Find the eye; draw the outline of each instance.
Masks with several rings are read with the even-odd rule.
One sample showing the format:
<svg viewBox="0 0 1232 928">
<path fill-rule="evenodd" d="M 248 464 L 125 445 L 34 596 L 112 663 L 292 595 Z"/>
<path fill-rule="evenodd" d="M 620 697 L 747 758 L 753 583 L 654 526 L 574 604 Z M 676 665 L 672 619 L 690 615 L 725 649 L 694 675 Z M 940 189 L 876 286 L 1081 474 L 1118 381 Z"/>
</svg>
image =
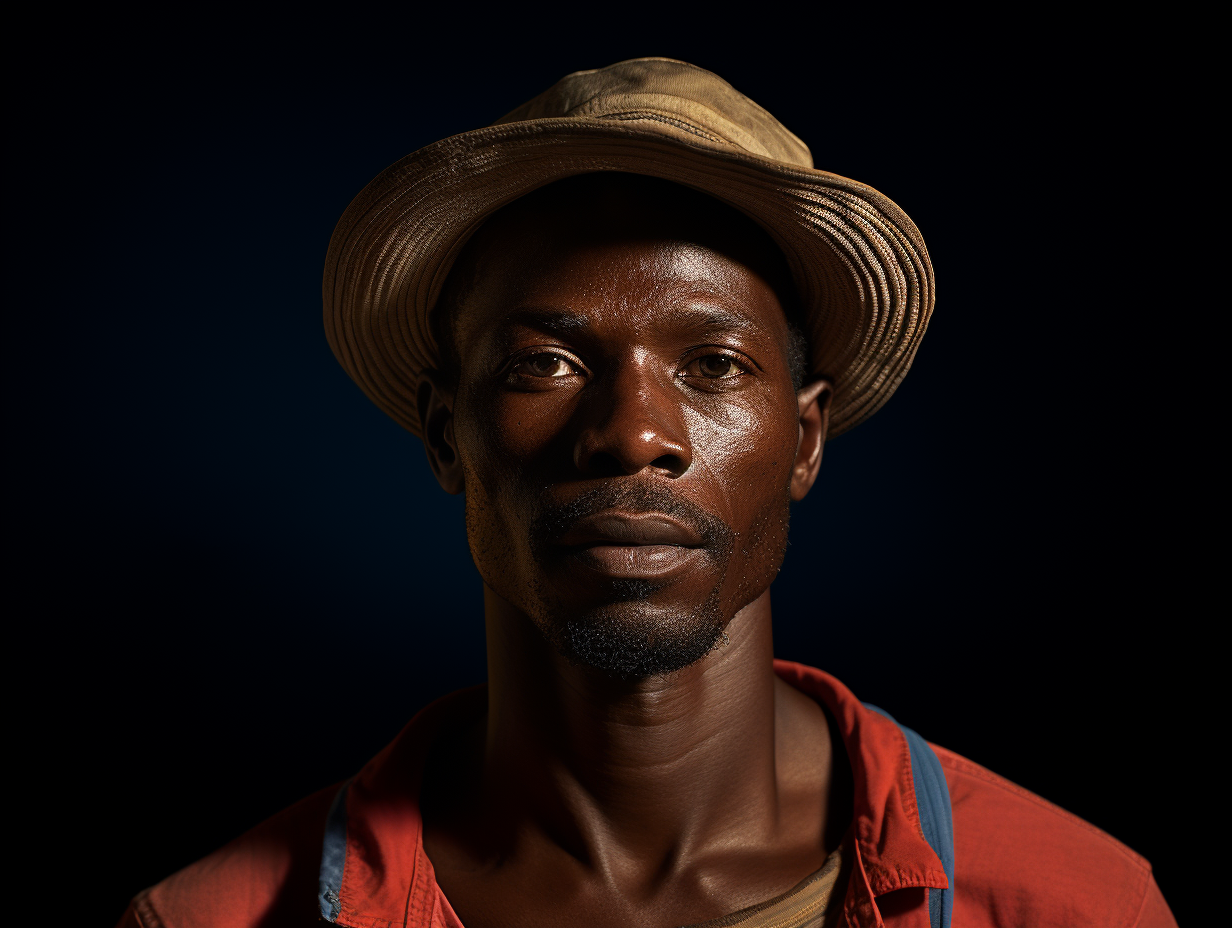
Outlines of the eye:
<svg viewBox="0 0 1232 928">
<path fill-rule="evenodd" d="M 696 358 L 690 361 L 683 372 L 683 376 L 699 378 L 706 380 L 731 380 L 748 373 L 747 368 L 730 355 L 713 353 Z"/>
<path fill-rule="evenodd" d="M 701 375 L 710 378 L 718 378 L 731 374 L 736 368 L 735 362 L 729 357 L 722 355 L 707 355 L 697 360 Z"/>
<path fill-rule="evenodd" d="M 523 358 L 512 366 L 511 373 L 515 376 L 521 376 L 539 378 L 554 378 L 570 376 L 578 373 L 576 367 L 569 361 L 561 355 L 546 352 L 542 352 Z"/>
</svg>

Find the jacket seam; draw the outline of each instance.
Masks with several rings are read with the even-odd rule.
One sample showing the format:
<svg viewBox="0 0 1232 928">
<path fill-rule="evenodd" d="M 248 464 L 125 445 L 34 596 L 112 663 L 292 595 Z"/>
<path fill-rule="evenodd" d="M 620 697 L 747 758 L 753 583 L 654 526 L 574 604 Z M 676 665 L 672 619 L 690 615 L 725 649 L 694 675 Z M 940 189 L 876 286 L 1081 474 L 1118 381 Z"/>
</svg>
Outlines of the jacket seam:
<svg viewBox="0 0 1232 928">
<path fill-rule="evenodd" d="M 903 794 L 904 807 L 918 837 L 936 853 L 929 843 L 923 829 L 916 789 L 915 778 L 911 754 L 911 746 L 906 734 L 899 725 L 895 723 L 898 738 L 901 742 L 902 758 L 900 762 L 901 775 L 908 785 L 908 789 Z M 910 808 L 906 808 L 909 802 Z"/>
<path fill-rule="evenodd" d="M 1142 901 L 1138 903 L 1137 913 L 1133 917 L 1133 921 L 1125 923 L 1128 928 L 1136 928 L 1142 924 L 1142 913 L 1146 911 L 1147 903 L 1147 896 L 1151 895 L 1151 880 L 1148 875 L 1146 885 L 1142 887 Z"/>
<path fill-rule="evenodd" d="M 1009 781 L 971 761 L 954 754 L 947 749 L 930 744 L 938 755 L 944 765 L 960 773 L 974 777 L 1011 794 L 1030 801 L 1034 804 L 1100 838 L 1115 849 L 1141 872 L 1151 873 L 1151 865 L 1148 861 L 1118 840 L 1092 824 L 1020 786 Z"/>
</svg>

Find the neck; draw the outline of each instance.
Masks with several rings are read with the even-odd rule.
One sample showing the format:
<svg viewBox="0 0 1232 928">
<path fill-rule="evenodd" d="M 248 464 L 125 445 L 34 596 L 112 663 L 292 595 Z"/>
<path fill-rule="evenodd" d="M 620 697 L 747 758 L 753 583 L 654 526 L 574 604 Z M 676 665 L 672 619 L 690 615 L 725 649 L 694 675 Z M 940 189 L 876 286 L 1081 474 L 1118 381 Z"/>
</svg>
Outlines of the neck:
<svg viewBox="0 0 1232 928">
<path fill-rule="evenodd" d="M 727 627 L 729 643 L 677 673 L 623 682 L 594 669 L 569 663 L 552 648 L 527 617 L 489 589 L 484 590 L 489 662 L 489 712 L 485 751 L 485 788 L 495 808 L 517 808 L 536 827 L 582 862 L 609 872 L 635 861 L 661 866 L 693 856 L 704 846 L 740 834 L 756 843 L 769 838 L 778 826 L 780 781 L 776 760 L 776 679 L 773 673 L 769 591 L 739 612 Z"/>
</svg>

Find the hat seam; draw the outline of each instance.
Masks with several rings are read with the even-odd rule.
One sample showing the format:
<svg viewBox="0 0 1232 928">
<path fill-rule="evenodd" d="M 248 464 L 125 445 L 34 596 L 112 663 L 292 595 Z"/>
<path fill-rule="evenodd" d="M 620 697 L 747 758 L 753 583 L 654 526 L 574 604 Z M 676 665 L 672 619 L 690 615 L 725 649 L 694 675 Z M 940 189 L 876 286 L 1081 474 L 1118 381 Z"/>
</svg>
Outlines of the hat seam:
<svg viewBox="0 0 1232 928">
<path fill-rule="evenodd" d="M 671 125 L 712 142 L 734 144 L 730 140 L 707 132 L 683 120 L 648 111 L 629 111 L 622 113 L 592 115 L 592 118 L 608 120 L 612 119 L 624 121 L 651 120 Z"/>
</svg>

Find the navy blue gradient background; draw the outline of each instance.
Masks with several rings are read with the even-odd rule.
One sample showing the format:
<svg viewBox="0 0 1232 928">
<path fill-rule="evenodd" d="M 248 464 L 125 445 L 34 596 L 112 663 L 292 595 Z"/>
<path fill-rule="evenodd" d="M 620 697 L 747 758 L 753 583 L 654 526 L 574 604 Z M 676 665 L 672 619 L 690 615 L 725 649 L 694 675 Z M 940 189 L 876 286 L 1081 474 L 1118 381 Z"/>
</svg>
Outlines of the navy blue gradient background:
<svg viewBox="0 0 1232 928">
<path fill-rule="evenodd" d="M 775 114 L 811 147 L 817 166 L 870 183 L 898 202 L 923 230 L 937 274 L 937 309 L 910 376 L 878 416 L 827 446 L 817 487 L 794 511 L 790 551 L 773 591 L 778 655 L 823 667 L 909 726 L 1086 818 L 1148 857 L 1179 917 L 1185 883 L 1170 802 L 1188 782 L 1168 750 L 1189 693 L 1186 666 L 1205 555 L 1185 542 L 1176 439 L 1149 440 L 1168 408 L 1150 384 L 1180 351 L 1180 334 L 1154 321 L 1160 272 L 1131 240 L 1144 217 L 1123 152 L 1145 134 L 1183 133 L 1153 90 L 1151 64 L 1043 33 L 1021 47 L 950 39 L 921 50 L 907 22 L 878 55 L 836 34 L 862 26 L 822 19 L 746 39 L 745 30 L 558 28 L 525 46 L 503 40 L 504 22 L 478 36 L 413 22 L 349 24 L 310 32 L 271 22 L 183 27 L 148 45 L 108 20 L 95 43 L 89 25 L 17 85 L 23 227 L 6 351 L 13 584 L 28 648 L 9 657 L 29 679 L 16 706 L 38 787 L 63 817 L 32 832 L 49 855 L 72 843 L 86 923 L 117 918 L 129 897 L 297 799 L 351 774 L 431 698 L 484 679 L 481 588 L 466 547 L 461 501 L 438 490 L 419 443 L 374 408 L 335 363 L 322 333 L 320 279 L 329 233 L 349 201 L 384 166 L 432 140 L 490 122 L 570 71 L 652 53 L 682 58 L 715 71 Z"/>
</svg>

